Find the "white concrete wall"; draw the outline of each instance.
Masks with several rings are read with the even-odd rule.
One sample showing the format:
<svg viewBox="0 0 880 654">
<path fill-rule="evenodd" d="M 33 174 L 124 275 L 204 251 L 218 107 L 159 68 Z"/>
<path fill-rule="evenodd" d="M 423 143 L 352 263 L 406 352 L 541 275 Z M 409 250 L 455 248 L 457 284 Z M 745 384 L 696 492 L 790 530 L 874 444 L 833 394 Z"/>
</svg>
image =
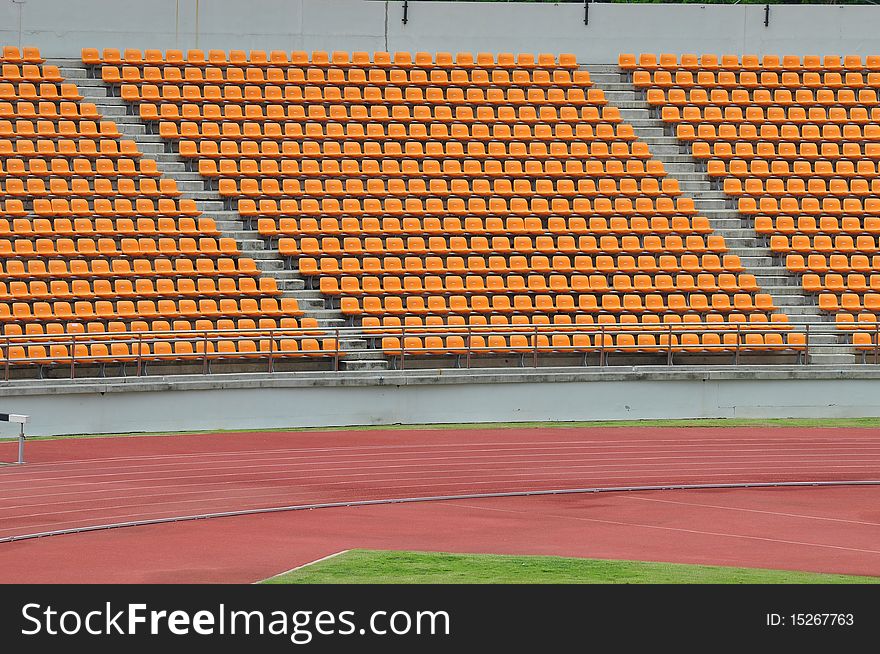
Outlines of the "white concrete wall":
<svg viewBox="0 0 880 654">
<path fill-rule="evenodd" d="M 402 24 L 403 3 L 377 0 L 0 0 L 0 43 L 14 45 L 38 45 L 48 57 L 79 56 L 82 47 L 242 49 L 303 49 L 555 52 L 574 52 L 583 63 L 613 62 L 621 52 L 696 52 L 774 54 L 877 54 L 876 33 L 880 24 L 880 6 L 771 6 L 770 25 L 765 28 L 763 5 L 687 5 L 595 4 L 590 7 L 590 25 L 584 25 L 582 4 L 409 2 L 409 23 Z"/>
<path fill-rule="evenodd" d="M 32 435 L 147 432 L 230 429 L 238 430 L 357 425 L 506 422 L 686 418 L 845 417 L 880 417 L 880 397 L 877 379 L 658 379 L 633 379 L 626 381 L 401 385 L 281 387 L 188 390 L 120 391 L 2 397 L 4 409 L 33 416 L 27 432 Z"/>
</svg>

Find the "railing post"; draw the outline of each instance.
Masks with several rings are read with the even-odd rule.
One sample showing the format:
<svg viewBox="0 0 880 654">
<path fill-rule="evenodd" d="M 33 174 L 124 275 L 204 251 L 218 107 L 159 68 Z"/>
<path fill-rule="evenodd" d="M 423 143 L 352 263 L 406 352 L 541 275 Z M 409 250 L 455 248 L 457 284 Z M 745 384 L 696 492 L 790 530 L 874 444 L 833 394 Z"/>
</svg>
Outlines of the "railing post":
<svg viewBox="0 0 880 654">
<path fill-rule="evenodd" d="M 878 362 L 878 349 L 880 349 L 880 323 L 875 323 L 875 335 L 873 351 L 874 357 L 874 364 L 876 365 Z"/>
<path fill-rule="evenodd" d="M 668 323 L 668 331 L 667 354 L 667 365 L 671 366 L 673 362 L 672 336 L 672 323 Z"/>
<path fill-rule="evenodd" d="M 533 367 L 538 368 L 538 326 L 534 324 L 534 333 L 533 340 L 534 338 L 533 349 Z"/>
<path fill-rule="evenodd" d="M 340 332 L 338 327 L 335 328 L 334 351 L 334 371 L 339 371 L 340 347 Z"/>
<path fill-rule="evenodd" d="M 738 365 L 740 360 L 741 336 L 741 325 L 737 323 L 736 338 L 735 361 L 735 365 Z"/>
<path fill-rule="evenodd" d="M 270 345 L 269 350 L 269 370 L 268 370 L 270 374 L 274 372 L 274 329 L 270 329 L 269 332 Z"/>
<path fill-rule="evenodd" d="M 403 324 L 401 332 L 401 341 L 400 364 L 400 370 L 405 370 L 405 361 L 406 345 L 405 324 Z"/>
<path fill-rule="evenodd" d="M 4 361 L 4 378 L 7 382 L 9 380 L 10 364 L 10 340 L 8 335 L 5 340 L 5 344 L 6 354 Z"/>
<path fill-rule="evenodd" d="M 468 325 L 467 340 L 466 349 L 467 347 L 466 356 L 466 369 L 470 368 L 471 353 L 472 343 L 472 327 L 470 323 Z"/>
<path fill-rule="evenodd" d="M 205 331 L 204 338 L 203 364 L 203 374 L 208 374 L 208 346 L 209 345 L 208 338 L 208 333 L 209 332 Z"/>
<path fill-rule="evenodd" d="M 604 367 L 605 363 L 606 354 L 605 349 L 605 329 L 604 324 L 600 326 L 600 344 L 599 363 L 600 367 Z"/>
<path fill-rule="evenodd" d="M 136 372 L 138 377 L 142 375 L 142 360 L 143 356 L 142 352 L 143 346 L 143 337 L 142 333 L 138 333 L 137 344 L 138 351 L 137 356 L 137 368 Z"/>
<path fill-rule="evenodd" d="M 804 365 L 809 365 L 810 361 L 810 323 L 806 323 L 805 332 L 805 336 L 804 353 L 803 357 Z"/>
<path fill-rule="evenodd" d="M 76 335 L 72 333 L 71 338 L 71 365 L 70 378 L 75 379 L 76 352 Z"/>
</svg>

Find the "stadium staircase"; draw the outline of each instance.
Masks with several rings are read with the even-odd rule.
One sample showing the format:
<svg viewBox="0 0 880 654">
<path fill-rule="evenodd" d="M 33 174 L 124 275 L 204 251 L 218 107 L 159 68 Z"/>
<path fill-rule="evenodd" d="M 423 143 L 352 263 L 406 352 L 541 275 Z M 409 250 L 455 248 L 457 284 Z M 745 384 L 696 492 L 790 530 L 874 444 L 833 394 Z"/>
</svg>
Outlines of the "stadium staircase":
<svg viewBox="0 0 880 654">
<path fill-rule="evenodd" d="M 671 177 L 676 178 L 683 193 L 693 199 L 698 213 L 707 217 L 715 231 L 723 236 L 732 254 L 739 255 L 746 270 L 754 275 L 763 292 L 770 294 L 779 311 L 799 322 L 833 324 L 835 317 L 819 310 L 815 297 L 807 295 L 799 281 L 786 267 L 783 261 L 774 259 L 765 239 L 758 235 L 736 208 L 736 200 L 727 196 L 717 182 L 713 183 L 706 173 L 704 164 L 698 163 L 691 155 L 689 145 L 678 140 L 672 128 L 665 126 L 659 115 L 659 110 L 652 110 L 645 98 L 645 91 L 632 86 L 632 73 L 621 70 L 617 64 L 581 65 L 589 73 L 594 84 L 603 89 L 609 102 L 620 109 L 621 117 L 632 126 L 639 139 L 647 143 L 653 156 L 660 160 Z M 811 354 L 811 362 L 816 364 L 841 365 L 856 363 L 856 357 L 851 346 L 842 344 L 842 335 L 830 333 L 810 335 L 811 341 L 822 348 Z"/>
<path fill-rule="evenodd" d="M 176 145 L 156 134 L 149 133 L 147 125 L 139 118 L 136 107 L 111 94 L 113 88 L 94 75 L 79 59 L 49 59 L 46 63 L 58 66 L 62 75 L 77 86 L 84 101 L 94 103 L 101 114 L 116 123 L 120 133 L 136 142 L 143 153 L 156 160 L 159 171 L 175 180 L 182 197 L 193 199 L 198 209 L 215 219 L 217 227 L 225 237 L 235 238 L 243 255 L 254 259 L 262 273 L 274 277 L 283 297 L 294 297 L 305 316 L 316 319 L 319 326 L 330 329 L 344 326 L 346 322 L 340 311 L 330 307 L 325 297 L 317 290 L 307 289 L 303 278 L 297 270 L 288 267 L 277 249 L 268 249 L 266 241 L 245 225 L 234 205 L 223 199 L 197 171 L 190 170 L 175 149 Z M 345 354 L 339 365 L 346 370 L 386 370 L 389 362 L 380 350 L 368 348 L 366 339 L 342 336 L 339 343 Z"/>
</svg>

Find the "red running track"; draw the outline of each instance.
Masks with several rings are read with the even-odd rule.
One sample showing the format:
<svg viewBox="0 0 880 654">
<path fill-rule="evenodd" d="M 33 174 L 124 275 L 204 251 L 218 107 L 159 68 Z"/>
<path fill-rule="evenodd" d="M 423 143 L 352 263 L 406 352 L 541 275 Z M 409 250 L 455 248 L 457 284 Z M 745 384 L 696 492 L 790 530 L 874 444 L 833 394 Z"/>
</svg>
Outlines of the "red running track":
<svg viewBox="0 0 880 654">
<path fill-rule="evenodd" d="M 654 485 L 880 480 L 880 431 L 870 430 L 760 428 L 708 429 L 604 428 L 572 429 L 541 429 L 318 432 L 288 432 L 36 441 L 28 444 L 28 466 L 0 468 L 0 539 L 49 531 L 231 511 L 246 511 L 282 506 L 429 496 Z M 13 458 L 14 443 L 0 445 L 0 460 Z"/>
<path fill-rule="evenodd" d="M 830 487 L 641 492 L 464 500 L 275 513 L 117 529 L 0 544 L 0 583 L 250 583 L 342 550 L 356 548 L 566 556 L 757 567 L 880 576 L 880 487 Z"/>
</svg>

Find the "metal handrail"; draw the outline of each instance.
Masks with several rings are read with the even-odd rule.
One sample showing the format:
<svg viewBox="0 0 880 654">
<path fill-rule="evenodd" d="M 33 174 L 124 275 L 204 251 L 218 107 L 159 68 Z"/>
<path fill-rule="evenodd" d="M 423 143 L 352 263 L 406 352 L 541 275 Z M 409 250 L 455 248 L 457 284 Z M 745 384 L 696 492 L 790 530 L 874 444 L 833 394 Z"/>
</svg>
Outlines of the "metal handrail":
<svg viewBox="0 0 880 654">
<path fill-rule="evenodd" d="M 786 353 L 798 355 L 802 364 L 809 365 L 814 355 L 830 348 L 847 345 L 862 356 L 862 363 L 880 365 L 880 323 L 851 322 L 819 323 L 793 322 L 673 322 L 650 324 L 592 323 L 553 324 L 532 322 L 520 324 L 474 324 L 434 326 L 358 326 L 323 328 L 279 328 L 164 330 L 125 332 L 82 332 L 59 334 L 4 334 L 0 346 L 5 380 L 9 379 L 12 368 L 31 366 L 70 366 L 70 377 L 75 379 L 78 370 L 91 365 L 135 363 L 137 376 L 144 374 L 147 362 L 201 361 L 203 373 L 210 372 L 211 361 L 266 359 L 268 372 L 274 372 L 278 361 L 293 356 L 331 359 L 335 371 L 345 356 L 344 340 L 348 338 L 374 339 L 374 346 L 405 369 L 408 358 L 435 356 L 440 353 L 461 357 L 469 369 L 475 356 L 506 353 L 530 356 L 535 368 L 544 354 L 596 354 L 599 366 L 607 365 L 610 354 L 665 354 L 666 364 L 673 365 L 676 354 L 729 353 L 735 365 L 749 365 L 740 359 L 747 353 Z M 457 339 L 454 345 L 441 351 L 425 344 L 425 338 Z M 784 336 L 771 344 L 751 337 L 772 335 Z M 489 337 L 503 337 L 507 346 L 487 345 Z M 157 344 L 171 345 L 166 351 L 154 352 Z M 301 347 L 305 340 L 318 341 L 305 350 Z M 685 342 L 688 336 L 698 336 L 695 342 Z M 816 338 L 834 334 L 833 340 Z M 794 341 L 784 335 L 800 335 Z M 573 343 L 579 335 L 584 344 Z M 858 343 L 851 335 L 859 334 Z"/>
</svg>

